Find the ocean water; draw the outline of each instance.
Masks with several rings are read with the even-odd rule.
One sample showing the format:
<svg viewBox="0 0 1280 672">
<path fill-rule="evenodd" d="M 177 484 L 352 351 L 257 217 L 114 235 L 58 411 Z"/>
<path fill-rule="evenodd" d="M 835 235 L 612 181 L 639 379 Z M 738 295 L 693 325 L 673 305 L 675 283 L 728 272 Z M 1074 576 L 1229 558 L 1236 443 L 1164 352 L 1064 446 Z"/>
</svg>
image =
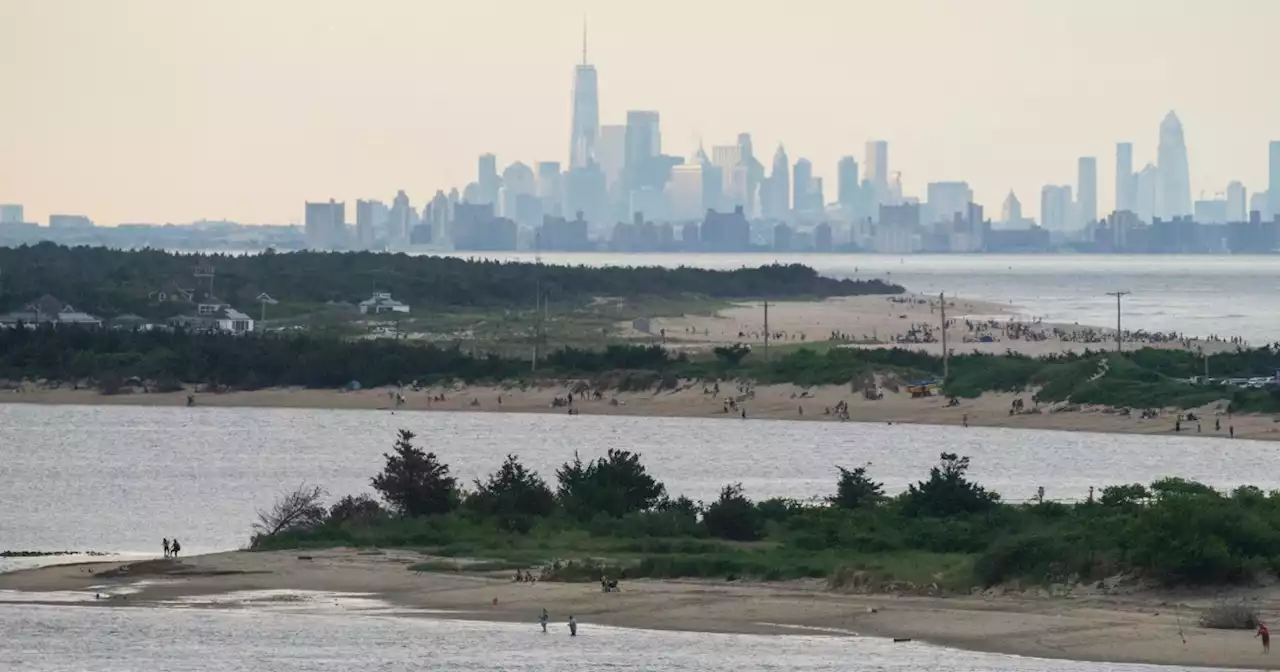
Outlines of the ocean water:
<svg viewBox="0 0 1280 672">
<path fill-rule="evenodd" d="M 1053 661 L 956 651 L 915 643 L 895 644 L 886 640 L 799 635 L 778 637 L 646 631 L 595 627 L 585 621 L 572 639 L 560 625 L 543 635 L 534 625 L 498 624 L 363 614 L 304 614 L 249 610 L 0 605 L 0 669 L 30 672 L 134 672 L 138 670 L 181 670 L 185 672 L 315 672 L 472 671 L 585 672 L 589 671 L 736 672 L 772 671 L 821 672 L 878 672 L 920 670 L 944 672 L 1174 672 L 1183 668 Z"/>
<path fill-rule="evenodd" d="M 1048 499 L 1065 500 L 1086 498 L 1090 486 L 1149 481 L 1173 474 L 1224 487 L 1250 483 L 1266 489 L 1280 488 L 1280 472 L 1257 468 L 1275 458 L 1276 443 L 1235 440 L 909 425 L 517 414 L 208 408 L 7 405 L 0 409 L 0 550 L 80 551 L 158 553 L 161 537 L 180 538 L 187 553 L 234 549 L 247 543 L 256 509 L 268 507 L 276 495 L 304 483 L 321 485 L 334 497 L 367 491 L 401 427 L 419 434 L 418 445 L 437 453 L 464 484 L 487 475 L 511 452 L 548 479 L 577 452 L 588 460 L 614 448 L 639 452 L 649 471 L 675 493 L 710 501 L 726 483 L 740 482 L 752 498 L 785 497 L 805 499 L 830 495 L 836 485 L 836 465 L 865 466 L 894 493 L 923 478 L 944 450 L 972 457 L 972 477 L 1010 500 L 1027 500 L 1043 485 Z M 17 564 L 0 558 L 0 570 Z"/>
<path fill-rule="evenodd" d="M 931 294 L 942 292 L 964 298 L 996 302 L 1017 307 L 1027 315 L 1043 317 L 1048 321 L 1114 327 L 1116 319 L 1116 302 L 1107 292 L 1132 291 L 1123 301 L 1123 328 L 1182 333 L 1193 336 L 1239 336 L 1256 345 L 1280 341 L 1280 313 L 1273 308 L 1280 289 L 1280 256 L 1142 255 L 945 255 L 721 254 L 598 254 L 546 253 L 540 256 L 545 263 L 598 266 L 689 266 L 718 269 L 729 269 L 780 262 L 806 264 L 826 276 L 845 278 L 879 278 L 898 283 L 910 291 Z M 486 253 L 490 258 L 532 261 L 533 254 Z"/>
</svg>

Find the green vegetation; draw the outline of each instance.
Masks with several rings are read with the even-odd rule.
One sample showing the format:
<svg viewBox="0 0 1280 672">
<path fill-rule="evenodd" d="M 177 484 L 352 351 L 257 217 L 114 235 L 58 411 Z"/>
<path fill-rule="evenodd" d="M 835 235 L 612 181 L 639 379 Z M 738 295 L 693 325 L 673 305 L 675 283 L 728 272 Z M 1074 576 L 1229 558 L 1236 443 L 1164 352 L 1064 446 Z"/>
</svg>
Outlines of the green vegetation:
<svg viewBox="0 0 1280 672">
<path fill-rule="evenodd" d="M 135 377 L 154 390 L 176 390 L 180 383 L 237 389 L 289 386 L 337 389 L 356 381 L 367 387 L 419 381 L 426 384 L 449 380 L 516 384 L 533 381 L 532 364 L 527 358 L 385 339 L 345 339 L 333 334 L 275 334 L 236 336 L 161 330 L 129 331 L 43 328 L 0 330 L 0 380 L 42 379 L 55 382 L 93 384 L 105 392 L 122 392 L 123 382 Z M 945 393 L 959 397 L 975 397 L 986 391 L 1039 390 L 1028 402 L 1066 402 L 1138 409 L 1171 407 L 1190 408 L 1225 399 L 1239 412 L 1274 412 L 1280 410 L 1280 389 L 1237 389 L 1186 382 L 1205 366 L 1200 355 L 1178 350 L 1144 349 L 1132 352 L 1071 354 L 1038 359 L 1015 355 L 961 355 L 952 357 Z M 704 356 L 666 350 L 659 346 L 615 345 L 599 349 L 561 348 L 540 359 L 537 377 L 545 380 L 583 379 L 605 388 L 640 391 L 673 387 L 680 379 L 716 380 L 749 379 L 761 384 L 850 385 L 853 391 L 868 384 L 874 374 L 885 374 L 899 382 L 942 375 L 941 358 L 910 350 L 828 347 L 802 348 L 782 352 L 767 361 L 744 345 L 717 348 Z M 1216 375 L 1238 377 L 1269 376 L 1280 368 L 1280 350 L 1266 347 L 1213 355 L 1211 365 Z"/>
<path fill-rule="evenodd" d="M 177 289 L 194 287 L 193 268 L 215 268 L 214 294 L 242 310 L 252 310 L 263 291 L 286 305 L 270 309 L 274 316 L 296 315 L 333 303 L 354 303 L 368 298 L 373 290 L 390 292 L 419 312 L 462 309 L 530 307 L 540 286 L 550 301 L 581 307 L 603 297 L 682 299 L 694 296 L 716 299 L 772 298 L 777 299 L 902 293 L 903 288 L 877 280 L 840 280 L 819 276 L 813 269 L 800 265 L 778 265 L 722 271 L 692 268 L 560 266 L 495 262 L 398 254 L 297 252 L 248 255 L 185 255 L 156 250 L 128 251 L 44 244 L 0 249 L 0 267 L 5 271 L 0 311 L 12 310 L 46 293 L 103 318 L 129 313 L 163 319 L 177 314 L 171 301 L 159 302 L 155 293 L 177 294 Z"/>
<path fill-rule="evenodd" d="M 270 511 L 263 512 L 251 547 L 258 550 L 343 546 L 414 548 L 430 559 L 411 568 L 420 571 L 502 571 L 540 567 L 546 580 L 597 581 L 603 573 L 623 578 L 673 577 L 785 579 L 805 577 L 826 578 L 835 590 L 961 591 L 1015 581 L 1036 584 L 1089 582 L 1123 574 L 1173 584 L 1220 584 L 1246 582 L 1280 572 L 1280 495 L 1242 486 L 1225 495 L 1201 484 L 1178 479 L 1105 488 L 1098 500 L 1069 505 L 1046 501 L 1010 505 L 967 478 L 968 458 L 945 453 L 926 478 L 892 498 L 862 469 L 840 469 L 837 493 L 821 505 L 779 499 L 752 502 L 735 483 L 725 487 L 717 500 L 706 505 L 671 496 L 648 473 L 638 455 L 616 449 L 591 462 L 577 458 L 558 469 L 554 489 L 510 455 L 498 471 L 469 491 L 461 488 L 435 456 L 412 445 L 413 435 L 403 432 L 383 471 L 372 481 L 391 508 L 364 497 L 365 515 L 350 517 L 351 497 L 338 502 L 327 516 L 299 515 L 317 510 L 320 490 L 306 487 L 282 497 Z M 387 483 L 413 483 L 414 487 L 387 487 Z"/>
</svg>

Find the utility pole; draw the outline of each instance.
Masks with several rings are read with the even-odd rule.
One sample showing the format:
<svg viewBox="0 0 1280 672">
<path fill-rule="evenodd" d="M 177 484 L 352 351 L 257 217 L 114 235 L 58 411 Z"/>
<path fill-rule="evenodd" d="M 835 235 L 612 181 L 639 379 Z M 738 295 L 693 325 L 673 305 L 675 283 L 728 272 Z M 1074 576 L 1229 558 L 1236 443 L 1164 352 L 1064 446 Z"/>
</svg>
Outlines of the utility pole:
<svg viewBox="0 0 1280 672">
<path fill-rule="evenodd" d="M 770 335 L 768 323 L 768 302 L 766 299 L 763 304 L 764 316 L 764 357 L 766 362 L 769 361 L 769 343 Z"/>
<path fill-rule="evenodd" d="M 944 375 L 943 377 L 944 385 L 949 376 L 949 354 L 947 340 L 947 329 L 945 293 L 940 293 L 941 329 L 942 327 L 941 340 L 943 353 Z"/>
<path fill-rule="evenodd" d="M 536 276 L 535 287 L 536 294 L 535 303 L 535 325 L 534 344 L 532 362 L 532 371 L 536 372 L 539 358 L 542 338 L 544 310 L 543 306 L 544 302 L 541 287 L 542 264 L 541 253 L 541 231 L 535 233 L 535 254 Z"/>
<path fill-rule="evenodd" d="M 1117 349 L 1117 353 L 1122 351 L 1121 309 L 1121 300 L 1123 296 L 1131 294 L 1130 291 L 1107 292 L 1109 296 L 1116 296 L 1117 314 L 1116 339 Z"/>
</svg>

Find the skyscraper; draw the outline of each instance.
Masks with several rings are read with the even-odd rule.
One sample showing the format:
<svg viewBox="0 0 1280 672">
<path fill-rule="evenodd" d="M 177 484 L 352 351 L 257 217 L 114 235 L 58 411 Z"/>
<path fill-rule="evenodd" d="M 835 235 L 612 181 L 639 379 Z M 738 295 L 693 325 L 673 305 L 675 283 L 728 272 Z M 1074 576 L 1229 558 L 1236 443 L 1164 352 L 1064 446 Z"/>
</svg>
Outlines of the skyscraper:
<svg viewBox="0 0 1280 672">
<path fill-rule="evenodd" d="M 24 209 L 22 205 L 18 204 L 0 204 L 0 223 L 24 223 Z"/>
<path fill-rule="evenodd" d="M 599 123 L 598 78 L 595 68 L 587 62 L 587 44 L 586 27 L 584 23 L 582 63 L 576 67 L 573 94 L 573 114 L 571 135 L 570 170 L 584 168 L 596 161 L 596 145 L 600 130 Z"/>
<path fill-rule="evenodd" d="M 1050 231 L 1063 231 L 1068 229 L 1071 218 L 1072 202 L 1072 187 L 1065 185 L 1058 186 L 1052 185 L 1046 185 L 1042 188 L 1041 205 L 1041 226 Z"/>
<path fill-rule="evenodd" d="M 925 224 L 940 222 L 952 222 L 957 214 L 963 216 L 967 211 L 967 205 L 973 201 L 973 193 L 967 182 L 961 181 L 935 182 L 927 184 L 927 213 L 921 222 Z"/>
<path fill-rule="evenodd" d="M 812 189 L 812 166 L 810 161 L 804 157 L 795 162 L 793 170 L 792 186 L 793 196 L 792 201 L 794 210 L 798 213 L 808 212 L 811 208 L 809 200 Z"/>
<path fill-rule="evenodd" d="M 627 121 L 625 135 L 624 162 L 624 174 L 628 192 L 647 186 L 654 186 L 651 172 L 652 160 L 660 154 L 661 148 L 659 112 L 633 110 L 627 112 Z"/>
<path fill-rule="evenodd" d="M 544 214 L 556 216 L 563 216 L 563 201 L 564 195 L 563 178 L 560 162 L 544 161 L 537 164 L 537 197 L 542 200 Z"/>
<path fill-rule="evenodd" d="M 1135 178 L 1133 172 L 1133 147 L 1131 142 L 1121 142 L 1116 144 L 1115 209 L 1117 211 L 1133 211 L 1135 207 L 1134 198 Z"/>
<path fill-rule="evenodd" d="M 1157 215 L 1165 219 L 1192 214 L 1191 191 L 1189 181 L 1189 170 L 1187 153 L 1182 125 L 1176 114 L 1171 110 L 1161 123 L 1157 162 L 1159 174 L 1159 182 Z"/>
<path fill-rule="evenodd" d="M 1021 204 L 1013 191 L 1011 190 L 1004 202 L 1002 210 L 1002 220 L 1007 225 L 1016 225 L 1021 223 L 1023 218 Z"/>
<path fill-rule="evenodd" d="M 837 172 L 837 201 L 847 214 L 857 206 L 859 194 L 859 167 L 855 158 L 851 156 L 845 156 L 838 161 Z"/>
<path fill-rule="evenodd" d="M 327 202 L 305 202 L 305 211 L 304 230 L 307 248 L 329 250 L 342 246 L 345 242 L 345 203 L 331 199 Z M 56 228 L 53 224 L 51 215 L 51 228 Z"/>
<path fill-rule="evenodd" d="M 1078 176 L 1077 185 L 1079 226 L 1087 226 L 1097 221 L 1097 161 L 1095 157 L 1079 157 L 1078 162 Z"/>
<path fill-rule="evenodd" d="M 746 199 L 745 204 L 745 213 L 748 218 L 755 218 L 759 213 L 757 199 L 760 185 L 763 180 L 763 166 L 754 156 L 753 142 L 750 133 L 740 133 L 738 136 L 740 180 L 745 180 Z"/>
<path fill-rule="evenodd" d="M 1269 211 L 1267 221 L 1271 221 L 1274 217 L 1280 216 L 1280 141 L 1271 141 L 1269 147 L 1269 169 L 1268 192 L 1268 203 Z"/>
<path fill-rule="evenodd" d="M 770 181 L 770 212 L 765 213 L 767 217 L 780 220 L 786 220 L 791 208 L 790 173 L 791 168 L 788 156 L 783 145 L 779 144 L 773 159 Z"/>
<path fill-rule="evenodd" d="M 1159 178 L 1159 171 L 1155 165 L 1148 162 L 1143 169 L 1135 175 L 1134 182 L 1133 203 L 1134 207 L 1133 211 L 1141 221 L 1150 223 L 1158 214 Z"/>
<path fill-rule="evenodd" d="M 889 191 L 888 146 L 886 141 L 868 141 L 866 145 L 865 170 L 867 177 L 876 189 L 878 202 L 883 202 Z"/>
<path fill-rule="evenodd" d="M 496 170 L 496 156 L 488 153 L 480 156 L 478 160 L 478 173 L 477 182 L 479 193 L 480 203 L 497 205 L 498 195 L 500 184 L 499 176 Z"/>
<path fill-rule="evenodd" d="M 1248 221 L 1247 205 L 1247 193 L 1243 184 L 1238 181 L 1233 181 L 1228 184 L 1226 191 L 1227 211 L 1227 222 L 1244 222 Z"/>
<path fill-rule="evenodd" d="M 626 143 L 626 125 L 605 125 L 600 127 L 600 133 L 596 148 L 596 160 L 604 174 L 608 185 L 611 189 L 622 177 L 625 165 Z"/>
</svg>

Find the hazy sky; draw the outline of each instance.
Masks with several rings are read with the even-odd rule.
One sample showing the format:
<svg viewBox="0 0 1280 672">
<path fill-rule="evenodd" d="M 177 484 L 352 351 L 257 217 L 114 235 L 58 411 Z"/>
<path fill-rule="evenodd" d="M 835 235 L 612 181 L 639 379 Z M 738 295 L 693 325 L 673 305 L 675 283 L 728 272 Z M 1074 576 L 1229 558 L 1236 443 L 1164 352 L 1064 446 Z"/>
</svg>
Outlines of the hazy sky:
<svg viewBox="0 0 1280 672">
<path fill-rule="evenodd" d="M 660 0 L 626 3 L 597 0 L 0 0 L 0 202 L 24 203 L 28 220 L 44 221 L 51 212 L 83 213 L 105 224 L 134 221 L 183 222 L 204 217 L 280 223 L 301 220 L 304 200 L 378 198 L 388 201 L 403 188 L 419 206 L 436 191 L 473 180 L 478 153 L 496 152 L 500 164 L 568 159 L 572 69 L 580 57 L 583 15 L 590 21 L 590 60 L 599 68 L 602 123 L 622 123 L 627 109 L 660 110 L 664 152 L 688 156 L 702 137 L 709 148 L 748 130 L 765 165 L 782 141 L 793 159 L 810 157 L 834 201 L 835 163 L 845 153 L 864 163 L 863 143 L 872 138 L 890 141 L 890 170 L 902 171 L 906 191 L 922 196 L 928 181 L 967 179 L 992 217 L 1012 187 L 1029 215 L 1037 216 L 1041 185 L 1074 182 L 1077 156 L 1098 156 L 1100 213 L 1113 207 L 1115 141 L 1135 142 L 1135 169 L 1155 158 L 1158 124 L 1169 109 L 1178 111 L 1188 139 L 1193 196 L 1220 190 L 1236 178 L 1252 191 L 1265 188 L 1267 141 L 1280 138 L 1280 61 L 1274 46 L 1280 0 Z"/>
</svg>

